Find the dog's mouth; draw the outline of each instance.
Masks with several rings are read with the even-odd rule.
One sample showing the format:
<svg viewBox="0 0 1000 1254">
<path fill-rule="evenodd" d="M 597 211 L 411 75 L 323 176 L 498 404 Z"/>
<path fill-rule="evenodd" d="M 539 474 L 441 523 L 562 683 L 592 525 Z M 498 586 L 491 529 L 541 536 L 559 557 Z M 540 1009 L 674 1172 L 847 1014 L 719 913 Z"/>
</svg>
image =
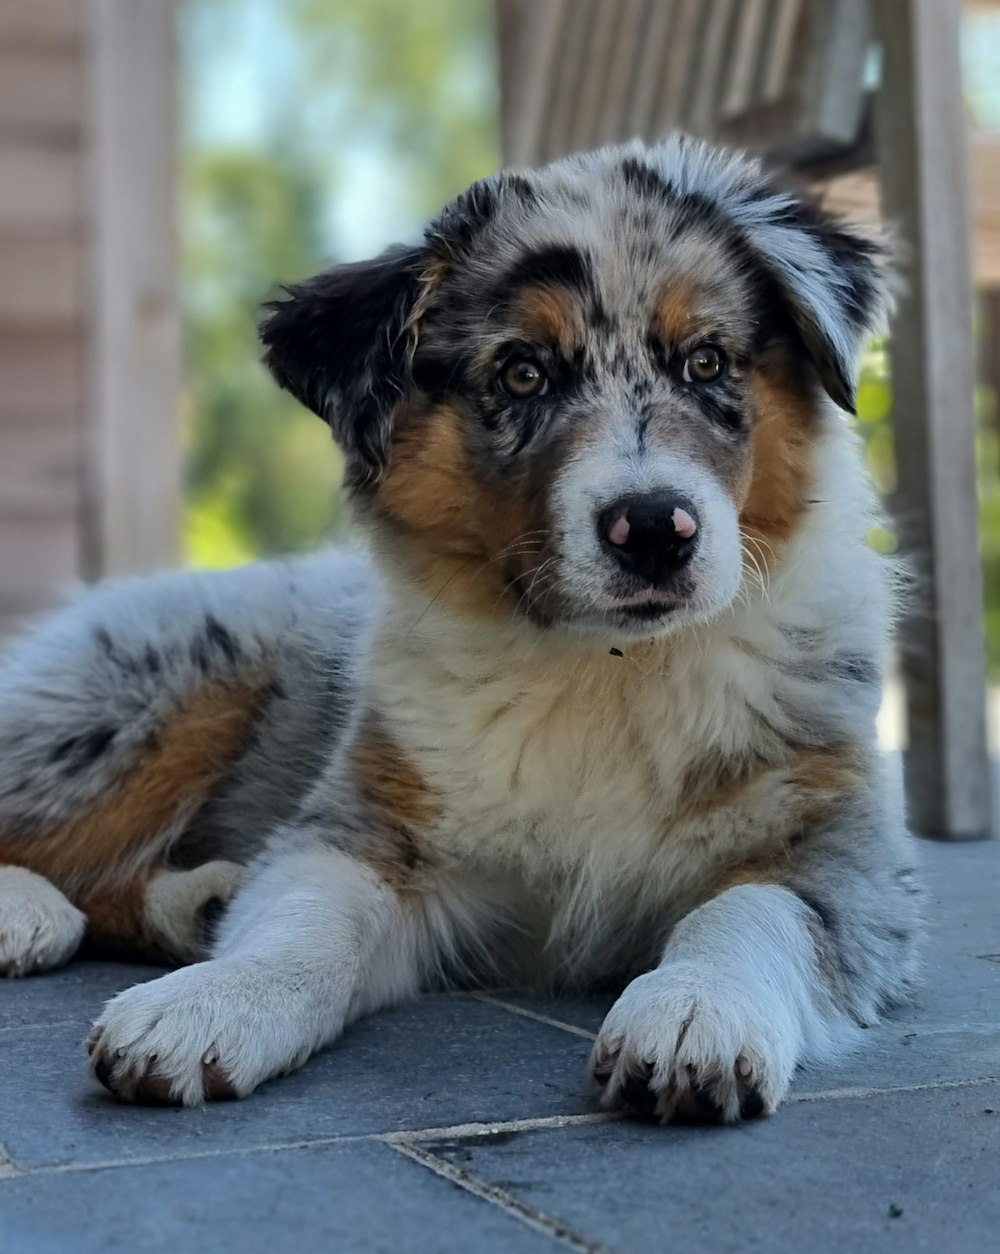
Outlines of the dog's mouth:
<svg viewBox="0 0 1000 1254">
<path fill-rule="evenodd" d="M 681 607 L 683 603 L 674 598 L 667 600 L 660 598 L 652 598 L 647 600 L 627 603 L 613 606 L 611 612 L 624 618 L 640 621 L 648 621 L 665 617 Z"/>
<path fill-rule="evenodd" d="M 690 579 L 680 579 L 671 587 L 659 587 L 649 584 L 637 586 L 637 580 L 613 579 L 611 585 L 588 597 L 575 596 L 560 579 L 537 579 L 530 576 L 512 576 L 508 584 L 518 613 L 540 626 L 547 627 L 558 625 L 588 629 L 614 628 L 620 630 L 640 632 L 666 622 L 690 607 L 695 590 Z"/>
<path fill-rule="evenodd" d="M 642 619 L 655 618 L 668 614 L 683 605 L 685 597 L 674 590 L 662 589 L 650 586 L 628 594 L 611 598 L 605 608 L 613 614 Z"/>
</svg>

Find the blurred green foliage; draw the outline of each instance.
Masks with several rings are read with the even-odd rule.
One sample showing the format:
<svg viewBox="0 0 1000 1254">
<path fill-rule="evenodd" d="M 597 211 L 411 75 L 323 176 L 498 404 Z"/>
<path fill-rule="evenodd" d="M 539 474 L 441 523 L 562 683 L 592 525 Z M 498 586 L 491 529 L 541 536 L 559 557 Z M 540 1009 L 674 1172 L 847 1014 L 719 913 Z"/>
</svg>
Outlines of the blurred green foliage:
<svg viewBox="0 0 1000 1254">
<path fill-rule="evenodd" d="M 261 555 L 301 550 L 343 530 L 344 520 L 338 489 L 343 464 L 324 424 L 278 390 L 260 364 L 254 324 L 258 307 L 283 282 L 297 280 L 366 246 L 376 252 L 396 235 L 414 237 L 427 216 L 469 182 L 495 168 L 499 160 L 491 0 L 353 0 L 185 0 L 181 13 L 182 125 L 182 281 L 186 358 L 185 427 L 188 485 L 185 513 L 185 552 L 190 565 L 229 566 Z M 330 206 L 351 217 L 347 230 Z"/>
</svg>

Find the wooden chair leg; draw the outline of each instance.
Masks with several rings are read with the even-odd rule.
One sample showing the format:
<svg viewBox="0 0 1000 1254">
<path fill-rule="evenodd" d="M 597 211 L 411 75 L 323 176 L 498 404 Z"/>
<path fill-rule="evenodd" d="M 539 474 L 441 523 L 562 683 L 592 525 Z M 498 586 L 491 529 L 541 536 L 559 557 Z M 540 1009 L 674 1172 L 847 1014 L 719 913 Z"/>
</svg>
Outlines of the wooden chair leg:
<svg viewBox="0 0 1000 1254">
<path fill-rule="evenodd" d="M 899 230 L 908 254 L 905 263 L 907 286 L 894 324 L 891 349 L 898 470 L 897 514 L 906 554 L 911 557 L 919 578 L 915 603 L 903 626 L 901 663 L 906 686 L 908 733 L 906 777 L 911 824 L 919 833 L 949 840 L 983 836 L 991 833 L 991 794 L 986 732 L 981 569 L 979 560 L 973 395 L 975 376 L 965 118 L 959 77 L 959 0 L 874 0 L 884 52 L 884 77 L 879 99 L 877 132 L 885 218 Z"/>
</svg>

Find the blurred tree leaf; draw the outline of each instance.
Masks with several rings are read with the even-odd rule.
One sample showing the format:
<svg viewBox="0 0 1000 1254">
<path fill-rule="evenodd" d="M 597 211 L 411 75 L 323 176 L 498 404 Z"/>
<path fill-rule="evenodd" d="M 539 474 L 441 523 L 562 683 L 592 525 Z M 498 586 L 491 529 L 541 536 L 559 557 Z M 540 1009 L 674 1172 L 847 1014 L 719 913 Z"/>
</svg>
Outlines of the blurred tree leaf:
<svg viewBox="0 0 1000 1254">
<path fill-rule="evenodd" d="M 180 26 L 185 119 L 182 155 L 182 244 L 187 386 L 185 399 L 188 489 L 185 541 L 188 560 L 197 565 L 228 565 L 260 555 L 300 550 L 342 531 L 345 521 L 339 489 L 342 461 L 324 424 L 278 390 L 260 364 L 255 325 L 257 309 L 281 282 L 300 278 L 345 255 L 336 211 L 411 233 L 452 194 L 497 165 L 497 110 L 491 0 L 315 2 L 296 0 L 184 0 Z M 359 167 L 374 176 L 358 191 Z M 247 127 L 239 109 L 254 113 L 256 126 Z"/>
</svg>

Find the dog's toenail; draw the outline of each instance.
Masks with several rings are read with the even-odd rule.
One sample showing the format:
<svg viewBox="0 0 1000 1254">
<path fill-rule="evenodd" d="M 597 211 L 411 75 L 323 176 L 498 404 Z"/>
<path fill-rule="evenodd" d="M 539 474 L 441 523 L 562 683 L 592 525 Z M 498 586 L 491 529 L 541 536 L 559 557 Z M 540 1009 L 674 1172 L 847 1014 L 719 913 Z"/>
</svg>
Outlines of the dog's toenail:
<svg viewBox="0 0 1000 1254">
<path fill-rule="evenodd" d="M 101 1054 L 96 1059 L 94 1065 L 94 1074 L 98 1081 L 107 1089 L 113 1092 L 112 1073 L 112 1067 L 106 1055 Z"/>
<path fill-rule="evenodd" d="M 657 1102 L 657 1094 L 648 1086 L 648 1076 L 640 1076 L 630 1075 L 625 1081 L 622 1090 L 623 1100 L 638 1114 L 643 1117 L 650 1117 L 654 1115 Z"/>
</svg>

